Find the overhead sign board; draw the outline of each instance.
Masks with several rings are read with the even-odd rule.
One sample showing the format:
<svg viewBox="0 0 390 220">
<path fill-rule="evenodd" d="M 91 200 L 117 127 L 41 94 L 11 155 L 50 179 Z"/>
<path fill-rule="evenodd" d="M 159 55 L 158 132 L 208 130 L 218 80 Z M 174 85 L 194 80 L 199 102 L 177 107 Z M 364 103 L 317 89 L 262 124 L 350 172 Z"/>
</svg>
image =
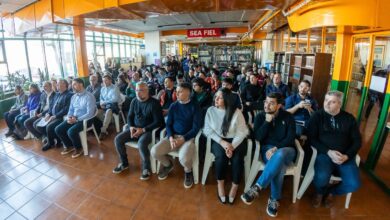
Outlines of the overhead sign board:
<svg viewBox="0 0 390 220">
<path fill-rule="evenodd" d="M 221 35 L 221 28 L 204 28 L 200 29 L 188 29 L 187 32 L 187 37 L 190 38 L 196 38 L 213 37 L 220 37 Z"/>
</svg>

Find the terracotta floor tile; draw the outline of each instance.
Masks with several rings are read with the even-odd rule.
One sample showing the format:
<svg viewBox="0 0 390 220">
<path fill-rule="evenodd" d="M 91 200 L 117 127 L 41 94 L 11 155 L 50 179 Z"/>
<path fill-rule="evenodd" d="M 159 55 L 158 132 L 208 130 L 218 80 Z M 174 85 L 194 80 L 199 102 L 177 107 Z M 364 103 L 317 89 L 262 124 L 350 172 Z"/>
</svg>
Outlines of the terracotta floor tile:
<svg viewBox="0 0 390 220">
<path fill-rule="evenodd" d="M 77 189 L 70 189 L 65 195 L 60 198 L 57 199 L 55 203 L 61 207 L 72 213 L 76 210 L 81 203 L 87 198 L 87 193 Z"/>
<path fill-rule="evenodd" d="M 7 175 L 6 174 L 2 174 L 1 176 L 0 174 L 0 191 L 4 186 L 9 185 L 7 184 L 13 180 L 13 179 Z"/>
<path fill-rule="evenodd" d="M 140 205 L 137 209 L 134 216 L 134 219 L 144 219 L 150 216 L 150 218 L 167 218 L 166 213 L 169 207 L 171 201 L 171 197 L 161 196 L 161 194 L 160 194 L 149 192 L 148 193 L 144 199 L 142 200 Z"/>
<path fill-rule="evenodd" d="M 79 180 L 74 183 L 73 186 L 75 188 L 82 190 L 86 192 L 90 192 L 94 191 L 97 187 L 103 180 L 103 178 L 93 174 L 88 174 L 80 176 Z"/>
<path fill-rule="evenodd" d="M 134 212 L 134 210 L 123 206 L 112 204 L 106 207 L 105 208 L 103 213 L 100 217 L 100 219 L 105 220 L 109 220 L 113 219 L 118 220 L 129 220 L 133 214 Z"/>
<path fill-rule="evenodd" d="M 32 168 L 36 166 L 41 163 L 41 162 L 45 160 L 43 157 L 34 155 L 33 157 L 32 157 L 28 160 L 23 163 L 25 165 L 31 168 Z"/>
<path fill-rule="evenodd" d="M 40 195 L 41 196 L 46 199 L 50 201 L 55 201 L 60 198 L 66 195 L 72 188 L 68 185 L 60 181 L 56 181 L 41 192 Z"/>
<path fill-rule="evenodd" d="M 50 206 L 35 219 L 38 220 L 52 220 L 50 219 L 57 220 L 64 220 L 68 218 L 71 214 L 69 212 L 54 204 L 53 204 Z"/>
<path fill-rule="evenodd" d="M 5 173 L 5 174 L 14 179 L 15 179 L 29 170 L 30 170 L 30 167 L 23 165 L 25 164 L 21 164 L 19 165 Z"/>
<path fill-rule="evenodd" d="M 42 175 L 36 179 L 26 186 L 28 188 L 37 193 L 41 192 L 43 190 L 55 181 L 55 180 L 45 175 Z"/>
<path fill-rule="evenodd" d="M 51 169 L 49 171 L 45 172 L 45 175 L 50 177 L 54 179 L 58 179 L 63 176 L 63 173 L 59 170 L 57 165 L 55 166 Z"/>
<path fill-rule="evenodd" d="M 78 208 L 74 213 L 75 214 L 80 217 L 87 219 L 98 219 L 105 209 L 109 204 L 109 201 L 102 199 L 99 198 L 91 195 L 82 202 Z"/>
<path fill-rule="evenodd" d="M 105 179 L 100 183 L 92 193 L 94 195 L 102 198 L 109 201 L 115 200 L 123 191 L 123 190 L 126 186 L 126 185 L 109 179 Z"/>
<path fill-rule="evenodd" d="M 25 220 L 28 218 L 26 218 L 22 215 L 17 212 L 14 212 L 13 214 L 9 216 L 6 220 Z"/>
<path fill-rule="evenodd" d="M 50 202 L 44 199 L 39 196 L 36 196 L 26 204 L 19 209 L 18 212 L 28 219 L 33 219 L 40 215 L 43 211 L 47 209 L 51 204 Z"/>
<path fill-rule="evenodd" d="M 5 219 L 9 216 L 14 212 L 16 211 L 12 208 L 12 207 L 7 204 L 8 203 L 2 202 L 4 203 L 0 203 L 0 219 Z"/>
<path fill-rule="evenodd" d="M 16 167 L 20 165 L 20 163 L 19 162 L 14 160 L 10 158 L 8 158 L 5 160 L 0 161 L 0 171 L 4 173 L 5 172 L 9 171 Z"/>
<path fill-rule="evenodd" d="M 131 185 L 128 186 L 123 188 L 121 191 L 120 195 L 113 201 L 115 204 L 127 207 L 131 209 L 134 209 L 138 207 L 145 196 L 147 192 L 147 188 L 146 187 L 142 187 Z"/>
<path fill-rule="evenodd" d="M 4 200 L 8 198 L 18 191 L 22 189 L 23 187 L 24 186 L 14 180 L 5 185 L 4 187 L 0 188 L 0 198 Z"/>
<path fill-rule="evenodd" d="M 55 167 L 55 163 L 49 160 L 43 160 L 42 162 L 33 168 L 34 169 L 37 171 L 42 172 L 40 173 L 45 173 L 51 169 Z"/>
<path fill-rule="evenodd" d="M 17 178 L 15 180 L 22 184 L 26 186 L 36 179 L 42 175 L 43 174 L 39 172 L 32 169 L 30 169 L 30 170 L 26 172 Z"/>
<path fill-rule="evenodd" d="M 36 193 L 26 188 L 22 188 L 22 189 L 11 196 L 7 199 L 5 200 L 10 206 L 16 210 L 23 206 L 25 204 L 33 198 L 36 194 Z"/>
<path fill-rule="evenodd" d="M 73 185 L 75 182 L 79 181 L 81 176 L 86 175 L 86 173 L 82 172 L 70 167 L 68 167 L 66 168 L 61 170 L 64 174 L 59 180 L 69 185 Z"/>
<path fill-rule="evenodd" d="M 15 150 L 7 154 L 8 156 L 17 161 L 21 163 L 22 163 L 32 158 L 33 156 L 32 154 L 24 150 L 18 149 Z"/>
</svg>

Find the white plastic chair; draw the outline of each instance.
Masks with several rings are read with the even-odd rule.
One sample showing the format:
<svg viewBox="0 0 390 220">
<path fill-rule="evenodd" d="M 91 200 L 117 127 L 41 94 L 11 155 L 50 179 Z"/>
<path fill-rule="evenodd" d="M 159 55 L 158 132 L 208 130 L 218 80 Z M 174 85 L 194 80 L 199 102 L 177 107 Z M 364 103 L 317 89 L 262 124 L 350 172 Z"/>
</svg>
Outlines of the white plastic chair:
<svg viewBox="0 0 390 220">
<path fill-rule="evenodd" d="M 293 176 L 293 189 L 292 202 L 295 203 L 296 201 L 299 184 L 302 166 L 304 154 L 304 152 L 298 140 L 295 140 L 295 144 L 297 149 L 297 153 L 295 162 L 287 168 L 285 175 L 289 175 Z M 256 148 L 255 153 L 252 164 L 246 184 L 245 189 L 245 191 L 249 190 L 259 171 L 260 171 L 264 170 L 265 166 L 265 165 L 261 158 L 260 153 L 260 144 L 257 140 L 256 143 Z"/>
<path fill-rule="evenodd" d="M 156 141 L 156 134 L 159 129 L 160 128 L 155 128 L 157 129 L 152 130 L 152 140 L 150 144 L 149 145 L 149 150 L 155 145 Z M 150 159 L 151 165 L 152 173 L 156 173 L 157 171 L 156 166 L 157 160 L 155 159 L 150 155 Z M 140 148 L 138 146 L 138 143 L 135 141 L 131 141 L 124 144 L 129 147 L 131 147 L 136 149 Z M 126 123 L 123 127 L 123 130 L 125 130 L 125 126 L 127 126 L 127 124 Z"/>
<path fill-rule="evenodd" d="M 205 185 L 206 181 L 210 168 L 215 160 L 215 156 L 214 155 L 211 151 L 211 138 L 209 137 L 208 136 L 207 141 L 205 157 L 203 172 L 202 177 L 202 184 Z M 247 153 L 245 157 L 244 158 L 244 166 L 245 180 L 246 182 L 249 175 L 251 162 L 252 150 L 252 142 L 248 137 L 247 142 Z"/>
<path fill-rule="evenodd" d="M 122 109 L 123 103 L 124 103 L 126 99 L 125 94 L 124 96 L 121 92 L 120 97 L 120 101 L 118 103 L 118 107 L 119 109 L 118 114 L 114 113 L 112 114 L 114 121 L 117 133 L 121 132 L 120 131 L 120 115 L 121 117 L 123 122 L 126 123 L 126 120 L 123 113 Z"/>
<path fill-rule="evenodd" d="M 91 120 L 97 116 L 98 112 L 98 110 L 96 110 L 95 114 L 92 118 L 88 119 L 84 119 L 83 122 L 83 129 L 79 134 L 81 140 L 82 148 L 83 146 L 84 155 L 88 155 L 88 149 L 87 136 L 87 132 L 91 130 L 93 130 L 93 131 L 98 143 L 100 144 L 99 136 L 98 135 L 95 128 L 94 124 L 92 122 L 91 126 L 88 127 L 87 122 L 89 120 Z"/>
<path fill-rule="evenodd" d="M 314 177 L 315 172 L 314 168 L 315 162 L 317 155 L 317 151 L 313 146 L 312 148 L 313 152 L 312 157 L 309 164 L 306 174 L 299 189 L 298 195 L 297 198 L 300 199 L 301 199 L 303 195 L 312 181 Z M 348 209 L 349 207 L 350 202 L 352 194 L 351 192 L 346 195 L 345 209 Z M 332 175 L 330 179 L 330 181 L 342 181 L 341 177 L 339 177 Z M 357 166 L 359 166 L 360 162 L 360 156 L 356 154 L 356 158 L 355 158 Z"/>
<path fill-rule="evenodd" d="M 202 133 L 201 129 L 196 136 L 195 139 L 195 149 L 193 161 L 192 170 L 194 178 L 194 183 L 197 184 L 198 184 L 199 180 L 199 140 Z M 168 154 L 174 158 L 179 157 L 179 152 L 177 151 L 173 151 Z M 160 140 L 164 139 L 164 138 L 166 135 L 166 129 L 164 128 L 160 133 Z M 157 171 L 158 173 L 160 167 L 160 163 L 158 160 L 157 162 Z"/>
</svg>

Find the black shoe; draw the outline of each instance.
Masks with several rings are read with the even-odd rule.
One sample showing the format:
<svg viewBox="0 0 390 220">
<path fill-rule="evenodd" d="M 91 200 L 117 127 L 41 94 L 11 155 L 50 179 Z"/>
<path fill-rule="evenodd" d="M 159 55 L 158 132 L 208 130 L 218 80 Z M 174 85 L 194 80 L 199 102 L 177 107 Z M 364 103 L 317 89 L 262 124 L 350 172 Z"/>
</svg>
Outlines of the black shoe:
<svg viewBox="0 0 390 220">
<path fill-rule="evenodd" d="M 259 193 L 260 189 L 256 184 L 252 186 L 248 191 L 241 195 L 241 199 L 245 204 L 250 205 L 252 204 L 254 199 L 259 196 Z"/>
<path fill-rule="evenodd" d="M 42 151 L 46 151 L 52 148 L 53 147 L 49 144 L 51 143 L 47 143 L 43 145 L 42 150 Z"/>
<path fill-rule="evenodd" d="M 218 189 L 217 192 L 217 196 L 220 202 L 220 203 L 225 204 L 226 204 L 227 200 L 226 202 L 226 196 L 219 196 Z"/>
<path fill-rule="evenodd" d="M 140 175 L 140 180 L 148 180 L 149 179 L 151 174 L 150 170 L 146 169 L 145 168 L 142 172 L 141 177 Z"/>
<path fill-rule="evenodd" d="M 119 163 L 113 170 L 113 173 L 118 174 L 125 170 L 129 168 L 128 164 Z"/>
<path fill-rule="evenodd" d="M 235 200 L 235 197 L 230 197 L 229 195 L 228 200 L 228 204 L 233 205 Z"/>
<path fill-rule="evenodd" d="M 12 136 L 14 134 L 12 130 L 8 130 L 8 132 L 4 135 L 7 137 Z"/>
<path fill-rule="evenodd" d="M 184 187 L 187 188 L 187 189 L 192 187 L 194 182 L 193 173 L 191 172 L 185 172 Z"/>
<path fill-rule="evenodd" d="M 276 217 L 277 215 L 279 204 L 280 203 L 276 200 L 274 200 L 270 198 L 268 199 L 268 203 L 266 211 L 268 215 L 272 217 Z"/>
<path fill-rule="evenodd" d="M 159 172 L 158 177 L 159 180 L 165 180 L 168 176 L 168 175 L 173 169 L 173 164 L 171 161 L 170 164 L 168 167 L 163 167 L 161 171 Z"/>
</svg>

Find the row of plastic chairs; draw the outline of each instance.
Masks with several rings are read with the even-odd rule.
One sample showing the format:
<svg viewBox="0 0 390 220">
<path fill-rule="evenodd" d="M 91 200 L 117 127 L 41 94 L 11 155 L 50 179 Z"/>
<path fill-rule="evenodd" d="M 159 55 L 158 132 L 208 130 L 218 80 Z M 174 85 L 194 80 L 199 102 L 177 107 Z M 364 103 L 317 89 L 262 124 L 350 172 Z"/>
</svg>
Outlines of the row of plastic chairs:
<svg viewBox="0 0 390 220">
<path fill-rule="evenodd" d="M 295 203 L 297 198 L 301 198 L 313 179 L 314 175 L 314 165 L 317 153 L 316 149 L 312 147 L 313 153 L 308 169 L 301 186 L 298 192 L 304 155 L 304 152 L 298 140 L 295 140 L 296 150 L 297 148 L 297 154 L 295 162 L 289 166 L 286 171 L 285 175 L 293 176 L 293 189 L 292 202 Z M 254 156 L 251 162 L 253 144 L 251 140 L 247 138 L 247 153 L 244 158 L 245 187 L 245 191 L 250 188 L 258 173 L 264 169 L 265 165 L 260 156 L 260 144 L 257 140 L 255 143 L 256 147 Z M 202 184 L 205 185 L 208 174 L 213 162 L 214 162 L 215 158 L 211 151 L 211 138 L 207 138 L 205 159 L 204 164 L 202 178 Z M 199 142 L 202 132 L 203 131 L 199 131 L 195 139 L 195 157 L 193 161 L 194 184 L 198 184 L 199 180 Z M 87 125 L 87 120 L 83 121 L 84 130 L 79 133 L 81 138 L 82 144 L 84 151 L 84 155 L 88 155 L 87 134 L 88 131 L 93 130 L 99 145 L 100 141 L 93 123 L 89 128 Z M 160 164 L 151 156 L 150 160 L 153 173 L 158 173 Z M 155 144 L 157 143 L 156 137 L 158 128 L 152 131 L 152 141 L 149 146 L 149 150 Z M 346 199 L 345 208 L 348 209 L 352 193 L 348 193 Z M 138 148 L 137 142 L 129 142 L 125 145 L 134 148 Z M 169 155 L 175 158 L 179 156 L 177 151 L 169 152 Z M 342 181 L 341 177 L 332 176 L 330 181 Z M 164 128 L 160 133 L 160 140 L 165 137 L 166 132 Z M 358 154 L 355 159 L 358 166 L 360 162 L 360 158 Z"/>
</svg>

